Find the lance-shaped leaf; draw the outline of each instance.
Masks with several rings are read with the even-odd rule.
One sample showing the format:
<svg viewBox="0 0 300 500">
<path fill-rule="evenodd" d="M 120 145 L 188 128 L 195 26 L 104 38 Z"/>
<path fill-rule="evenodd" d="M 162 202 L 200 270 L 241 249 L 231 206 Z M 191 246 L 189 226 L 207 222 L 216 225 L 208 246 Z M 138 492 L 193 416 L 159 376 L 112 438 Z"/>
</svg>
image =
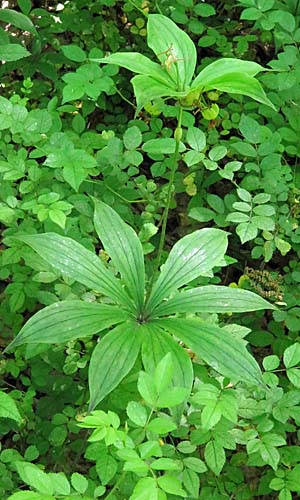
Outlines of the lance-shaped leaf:
<svg viewBox="0 0 300 500">
<path fill-rule="evenodd" d="M 152 314 L 157 305 L 173 291 L 184 285 L 207 272 L 220 263 L 224 256 L 227 246 L 227 233 L 218 229 L 208 228 L 196 231 L 184 237 L 175 244 L 162 268 L 160 275 L 154 286 L 147 305 L 147 313 Z"/>
<path fill-rule="evenodd" d="M 150 101 L 156 99 L 160 97 L 176 97 L 177 95 L 175 88 L 160 81 L 150 76 L 141 75 L 137 75 L 130 80 L 133 86 L 137 104 L 137 109 L 136 114 Z"/>
<path fill-rule="evenodd" d="M 95 348 L 92 354 L 89 369 L 90 404 L 89 411 L 93 410 L 103 398 L 109 394 L 122 380 L 132 368 L 136 360 L 140 350 L 142 335 L 142 326 L 131 320 L 116 327 L 103 338 Z"/>
<path fill-rule="evenodd" d="M 128 319 L 128 314 L 117 306 L 93 303 L 89 303 L 77 300 L 66 301 L 55 303 L 41 310 L 28 320 L 17 336 L 7 348 L 7 351 L 26 343 L 63 343 L 75 339 L 93 335 L 104 329 Z"/>
<path fill-rule="evenodd" d="M 145 369 L 148 373 L 154 373 L 155 369 L 159 362 L 167 353 L 171 353 L 174 371 L 172 383 L 177 387 L 186 387 L 190 392 L 193 382 L 193 370 L 191 361 L 188 355 L 182 347 L 164 330 L 160 328 L 155 324 L 150 322 L 144 325 L 144 330 L 146 334 L 143 339 L 142 350 L 142 358 Z"/>
<path fill-rule="evenodd" d="M 183 291 L 179 293 L 167 301 L 160 304 L 155 311 L 156 316 L 167 315 L 178 313 L 219 313 L 234 312 L 238 313 L 266 309 L 275 309 L 277 308 L 258 295 L 250 291 L 237 288 L 233 288 L 222 286 L 209 285 Z"/>
<path fill-rule="evenodd" d="M 260 65 L 255 62 L 251 61 L 246 61 L 238 59 L 230 58 L 223 58 L 213 62 L 204 68 L 197 76 L 192 83 L 191 88 L 198 88 L 206 85 L 215 80 L 225 76 L 229 74 L 236 73 L 246 74 L 253 77 L 257 74 L 262 71 L 268 71 Z"/>
<path fill-rule="evenodd" d="M 132 304 L 131 300 L 121 285 L 118 279 L 107 269 L 96 255 L 74 240 L 70 238 L 61 236 L 55 233 L 43 233 L 45 234 L 25 235 L 15 237 L 32 247 L 44 260 L 57 270 L 88 287 L 107 296 L 128 308 L 132 308 Z"/>
<path fill-rule="evenodd" d="M 189 319 L 167 318 L 154 321 L 159 326 L 166 329 L 180 339 L 201 359 L 221 374 L 234 380 L 247 381 L 254 384 L 262 384 L 261 371 L 256 361 L 246 348 L 240 339 L 226 331 L 216 326 L 204 323 L 198 319 Z"/>
<path fill-rule="evenodd" d="M 122 219 L 111 207 L 100 201 L 95 200 L 94 226 L 105 249 L 110 256 L 115 266 L 120 273 L 130 294 L 136 305 L 138 313 L 141 312 L 144 301 L 145 277 L 143 252 L 142 245 L 135 231 L 127 224 Z"/>
<path fill-rule="evenodd" d="M 111 55 L 104 58 L 91 59 L 91 61 L 99 63 L 112 64 L 120 66 L 125 68 L 135 73 L 143 75 L 152 76 L 156 79 L 168 85 L 174 85 L 174 83 L 166 71 L 158 64 L 152 61 L 148 58 L 140 53 L 130 52 L 126 52 L 124 53 L 116 53 Z"/>
<path fill-rule="evenodd" d="M 232 73 L 223 76 L 210 82 L 205 85 L 203 90 L 207 91 L 214 89 L 229 93 L 245 95 L 261 103 L 269 106 L 276 110 L 275 106 L 273 104 L 267 97 L 259 81 L 256 79 L 246 74 L 238 73 Z"/>
<path fill-rule="evenodd" d="M 178 91 L 185 90 L 190 83 L 194 73 L 197 58 L 195 45 L 188 35 L 183 31 L 172 21 L 168 17 L 158 14 L 152 14 L 148 16 L 147 31 L 147 41 L 148 45 L 154 52 L 165 67 L 165 71 L 169 74 L 172 79 L 177 86 Z"/>
</svg>

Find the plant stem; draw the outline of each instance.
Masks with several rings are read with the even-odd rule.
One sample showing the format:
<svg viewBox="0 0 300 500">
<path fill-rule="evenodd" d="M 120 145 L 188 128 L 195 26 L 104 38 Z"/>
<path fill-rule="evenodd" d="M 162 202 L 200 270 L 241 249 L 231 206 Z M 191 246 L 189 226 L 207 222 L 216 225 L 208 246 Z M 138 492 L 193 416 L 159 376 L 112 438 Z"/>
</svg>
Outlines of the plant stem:
<svg viewBox="0 0 300 500">
<path fill-rule="evenodd" d="M 109 499 L 118 488 L 124 479 L 126 474 L 126 471 L 123 471 L 122 475 L 119 478 L 112 489 L 109 493 L 107 497 L 105 497 L 106 500 Z"/>
<path fill-rule="evenodd" d="M 172 201 L 172 190 L 176 172 L 178 164 L 178 155 L 179 151 L 180 139 L 176 138 L 175 153 L 174 151 L 173 162 L 171 169 L 168 187 L 166 205 L 162 217 L 162 224 L 160 240 L 158 250 L 155 266 L 155 271 L 152 276 L 149 289 L 149 294 L 150 294 L 155 279 L 159 270 L 160 265 L 165 241 L 167 224 L 171 201 Z M 181 125 L 183 110 L 182 106 L 179 106 L 179 110 L 176 130 L 181 129 Z"/>
</svg>

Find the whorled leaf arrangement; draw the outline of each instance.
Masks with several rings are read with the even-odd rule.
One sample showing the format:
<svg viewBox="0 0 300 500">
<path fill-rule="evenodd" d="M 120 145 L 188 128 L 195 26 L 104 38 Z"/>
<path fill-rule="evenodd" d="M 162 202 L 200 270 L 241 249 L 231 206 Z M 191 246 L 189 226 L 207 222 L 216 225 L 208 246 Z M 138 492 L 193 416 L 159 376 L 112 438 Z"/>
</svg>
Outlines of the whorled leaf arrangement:
<svg viewBox="0 0 300 500">
<path fill-rule="evenodd" d="M 94 225 L 105 249 L 120 275 L 117 279 L 96 255 L 74 240 L 52 233 L 32 235 L 20 235 L 18 239 L 29 245 L 56 270 L 109 298 L 112 304 L 90 303 L 73 300 L 53 304 L 36 313 L 23 327 L 7 350 L 28 343 L 59 343 L 96 334 L 108 328 L 114 326 L 99 342 L 92 353 L 89 370 L 90 409 L 94 408 L 101 400 L 115 388 L 132 368 L 140 352 L 145 369 L 153 367 L 170 351 L 174 365 L 174 385 L 191 389 L 193 378 L 193 373 L 191 361 L 185 350 L 179 345 L 177 339 L 181 339 L 194 353 L 220 373 L 235 381 L 244 380 L 257 385 L 262 382 L 259 366 L 240 339 L 219 327 L 203 322 L 196 313 L 243 312 L 274 307 L 264 299 L 249 291 L 213 286 L 204 286 L 189 290 L 184 288 L 191 281 L 208 272 L 221 263 L 227 248 L 227 233 L 218 229 L 202 229 L 184 237 L 174 245 L 148 297 L 145 287 L 145 274 L 142 245 L 137 235 L 112 208 L 102 202 L 95 200 Z M 194 314 L 194 318 L 184 318 L 185 313 Z"/>
<path fill-rule="evenodd" d="M 148 16 L 147 29 L 147 43 L 161 63 L 157 64 L 141 54 L 132 52 L 116 53 L 104 58 L 91 59 L 96 62 L 121 66 L 137 74 L 131 79 L 137 103 L 137 113 L 150 101 L 161 97 L 174 98 L 184 105 L 191 105 L 193 101 L 198 99 L 203 92 L 214 90 L 236 94 L 246 95 L 259 102 L 267 105 L 275 109 L 273 104 L 267 97 L 260 83 L 255 77 L 260 71 L 267 71 L 262 66 L 252 61 L 247 61 L 231 58 L 222 58 L 208 65 L 193 79 L 197 60 L 196 48 L 190 37 L 168 18 L 159 14 L 152 14 Z"/>
</svg>

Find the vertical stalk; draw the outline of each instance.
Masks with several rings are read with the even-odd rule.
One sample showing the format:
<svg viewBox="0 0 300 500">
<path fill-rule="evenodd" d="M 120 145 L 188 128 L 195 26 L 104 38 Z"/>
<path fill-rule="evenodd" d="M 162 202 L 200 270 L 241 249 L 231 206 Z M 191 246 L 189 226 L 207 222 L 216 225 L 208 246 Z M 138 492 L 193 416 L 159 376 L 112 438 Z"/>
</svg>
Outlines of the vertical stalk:
<svg viewBox="0 0 300 500">
<path fill-rule="evenodd" d="M 178 114 L 177 125 L 174 135 L 175 141 L 176 141 L 175 150 L 173 157 L 173 165 L 172 163 L 168 187 L 166 205 L 162 217 L 162 222 L 161 233 L 157 256 L 155 266 L 155 271 L 152 276 L 149 289 L 149 296 L 152 289 L 154 281 L 157 275 L 161 261 L 165 240 L 166 234 L 166 230 L 168 219 L 169 211 L 172 198 L 172 190 L 174 182 L 175 175 L 177 168 L 178 164 L 178 160 L 179 146 L 181 138 L 182 132 L 181 125 L 182 119 L 183 109 L 181 105 L 179 105 L 179 110 Z"/>
</svg>

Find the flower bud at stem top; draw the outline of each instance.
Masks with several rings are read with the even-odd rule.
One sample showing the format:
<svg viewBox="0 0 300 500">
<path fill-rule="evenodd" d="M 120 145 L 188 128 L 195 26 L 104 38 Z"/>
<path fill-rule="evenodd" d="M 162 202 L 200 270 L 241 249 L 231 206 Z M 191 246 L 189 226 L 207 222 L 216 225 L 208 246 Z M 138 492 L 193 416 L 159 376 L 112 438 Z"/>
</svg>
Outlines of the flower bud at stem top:
<svg viewBox="0 0 300 500">
<path fill-rule="evenodd" d="M 181 127 L 177 127 L 175 130 L 174 135 L 175 140 L 179 143 L 182 137 L 182 129 Z"/>
</svg>

